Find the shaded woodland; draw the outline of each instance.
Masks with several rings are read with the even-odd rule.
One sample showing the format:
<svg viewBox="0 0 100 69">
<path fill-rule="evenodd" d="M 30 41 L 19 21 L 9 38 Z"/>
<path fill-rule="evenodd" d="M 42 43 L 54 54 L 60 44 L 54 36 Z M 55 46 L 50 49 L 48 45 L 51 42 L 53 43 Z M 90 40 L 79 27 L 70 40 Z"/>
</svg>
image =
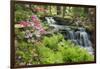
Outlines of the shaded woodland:
<svg viewBox="0 0 100 69">
<path fill-rule="evenodd" d="M 96 11 L 94 7 L 78 6 L 57 5 L 47 5 L 49 4 L 40 5 L 29 3 L 30 4 L 16 3 L 15 5 L 14 16 L 14 20 L 15 26 L 14 24 L 15 30 L 15 43 L 16 53 L 15 62 L 16 66 L 22 65 L 26 65 L 43 64 L 48 64 L 67 63 L 72 63 L 83 62 L 94 61 L 95 39 L 95 32 L 96 19 L 95 21 L 96 15 Z"/>
</svg>

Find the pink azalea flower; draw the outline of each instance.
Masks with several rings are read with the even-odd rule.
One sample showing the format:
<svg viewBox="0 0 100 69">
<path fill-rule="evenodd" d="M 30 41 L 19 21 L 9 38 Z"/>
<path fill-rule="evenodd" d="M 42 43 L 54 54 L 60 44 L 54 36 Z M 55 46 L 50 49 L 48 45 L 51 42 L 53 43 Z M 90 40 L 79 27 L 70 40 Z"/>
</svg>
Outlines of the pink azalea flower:
<svg viewBox="0 0 100 69">
<path fill-rule="evenodd" d="M 36 16 L 32 16 L 32 20 L 34 24 L 34 26 L 37 30 L 38 28 L 38 31 L 42 34 L 46 32 L 42 26 L 40 21 L 38 20 Z"/>
<path fill-rule="evenodd" d="M 28 22 L 22 21 L 21 20 L 20 25 L 23 27 L 28 27 L 30 24 Z"/>
<path fill-rule="evenodd" d="M 37 18 L 37 17 L 33 15 L 32 18 L 32 20 Z"/>
</svg>

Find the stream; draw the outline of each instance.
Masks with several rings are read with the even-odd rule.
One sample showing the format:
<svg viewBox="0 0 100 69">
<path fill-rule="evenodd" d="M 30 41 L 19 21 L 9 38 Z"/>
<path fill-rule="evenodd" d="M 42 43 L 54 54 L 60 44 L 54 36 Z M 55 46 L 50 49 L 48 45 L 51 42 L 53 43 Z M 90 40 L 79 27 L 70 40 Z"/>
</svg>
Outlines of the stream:
<svg viewBox="0 0 100 69">
<path fill-rule="evenodd" d="M 69 26 L 65 25 L 59 25 L 56 23 L 57 21 L 52 18 L 54 17 L 45 17 L 46 20 L 49 26 L 54 27 L 54 31 L 55 30 L 59 32 L 59 30 L 61 34 L 63 34 L 65 39 L 67 39 L 71 40 L 74 44 L 78 45 L 82 48 L 86 49 L 90 54 L 91 54 L 95 53 L 93 51 L 92 44 L 90 40 L 90 36 L 89 36 L 88 32 L 86 32 L 85 28 L 81 27 L 77 27 L 77 29 L 74 29 Z M 60 22 L 58 22 L 58 23 L 59 23 Z"/>
</svg>

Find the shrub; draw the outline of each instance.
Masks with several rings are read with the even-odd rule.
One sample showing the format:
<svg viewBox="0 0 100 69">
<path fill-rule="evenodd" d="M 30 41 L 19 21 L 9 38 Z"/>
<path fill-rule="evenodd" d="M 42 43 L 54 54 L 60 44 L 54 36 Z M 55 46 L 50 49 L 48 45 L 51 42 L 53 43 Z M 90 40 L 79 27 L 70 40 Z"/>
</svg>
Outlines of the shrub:
<svg viewBox="0 0 100 69">
<path fill-rule="evenodd" d="M 44 37 L 42 46 L 38 46 L 39 56 L 40 54 L 40 60 L 41 60 L 43 64 L 52 63 L 62 63 L 77 62 L 82 62 L 89 61 L 93 61 L 94 59 L 93 55 L 91 55 L 83 48 L 78 47 L 80 46 L 75 45 L 69 40 L 65 41 L 67 40 L 64 40 L 62 36 L 60 35 L 62 34 L 53 34 L 53 36 L 49 37 L 45 36 L 47 37 Z M 55 48 L 56 50 L 57 51 L 54 50 Z"/>
<path fill-rule="evenodd" d="M 93 55 L 90 55 L 86 50 L 79 48 L 81 47 L 73 46 L 75 47 L 71 47 L 65 48 L 61 51 L 63 55 L 63 60 L 68 63 L 71 62 L 82 62 L 89 61 L 93 61 L 94 57 L 93 59 Z"/>
<path fill-rule="evenodd" d="M 61 34 L 54 34 L 50 37 L 44 36 L 44 38 L 39 42 L 35 42 L 34 44 L 30 43 L 26 43 L 25 41 L 18 42 L 18 48 L 16 52 L 17 56 L 21 56 L 21 61 L 17 61 L 16 63 L 24 62 L 26 64 L 30 63 L 35 64 L 47 64 L 62 63 L 68 63 L 79 62 L 92 61 L 94 60 L 94 56 L 89 54 L 85 49 L 81 48 L 77 45 L 75 45 L 69 40 L 66 41 Z M 35 55 L 37 56 L 34 56 Z"/>
<path fill-rule="evenodd" d="M 45 64 L 58 63 L 63 63 L 63 58 L 61 57 L 63 57 L 61 53 L 62 52 L 55 52 L 51 49 L 47 47 L 43 46 L 44 47 L 39 46 L 41 47 L 38 47 L 39 55 L 41 64 Z"/>
<path fill-rule="evenodd" d="M 25 41 L 18 42 L 18 46 L 16 47 L 17 50 L 16 50 L 16 58 L 18 58 L 16 63 L 18 63 L 19 64 L 22 63 L 22 62 L 26 64 L 31 63 L 32 64 L 34 61 L 36 65 L 36 61 L 33 60 L 35 54 L 36 55 L 37 53 L 36 53 L 36 50 L 34 50 L 35 48 L 34 47 L 33 44 L 26 43 Z M 19 57 L 20 57 L 20 60 L 19 60 Z M 21 60 L 21 61 L 20 61 Z"/>
<path fill-rule="evenodd" d="M 55 60 L 54 53 L 51 49 L 44 46 L 42 47 L 40 46 L 39 48 L 38 46 L 39 56 L 41 64 L 43 64 L 54 63 Z"/>
<path fill-rule="evenodd" d="M 62 35 L 60 34 L 55 35 L 57 34 L 53 34 L 52 37 L 47 37 L 45 36 L 42 41 L 44 45 L 45 46 L 55 50 L 55 48 L 56 50 L 58 45 L 57 44 L 63 39 L 64 39 Z"/>
</svg>

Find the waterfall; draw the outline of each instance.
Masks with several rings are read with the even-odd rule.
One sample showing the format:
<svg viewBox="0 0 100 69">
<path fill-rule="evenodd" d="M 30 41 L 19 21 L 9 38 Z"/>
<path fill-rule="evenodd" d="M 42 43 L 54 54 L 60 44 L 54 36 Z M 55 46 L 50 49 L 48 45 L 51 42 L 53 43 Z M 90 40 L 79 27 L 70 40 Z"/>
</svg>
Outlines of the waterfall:
<svg viewBox="0 0 100 69">
<path fill-rule="evenodd" d="M 49 17 L 50 21 L 51 19 L 52 24 L 55 24 L 57 22 L 52 18 L 54 17 Z"/>
<path fill-rule="evenodd" d="M 50 25 L 55 23 L 56 21 L 52 18 L 54 17 L 45 17 L 45 19 L 46 19 L 48 24 Z"/>
<path fill-rule="evenodd" d="M 59 31 L 59 29 L 65 29 L 66 26 L 58 25 L 57 26 L 55 19 L 54 21 L 53 17 L 45 17 L 45 18 L 47 22 L 50 27 L 54 27 L 55 32 L 56 31 Z"/>
<path fill-rule="evenodd" d="M 75 31 L 71 30 L 69 32 L 69 37 L 72 41 L 74 39 L 75 35 L 74 36 L 74 32 Z"/>
<path fill-rule="evenodd" d="M 84 47 L 88 47 L 92 45 L 90 40 L 89 37 L 88 33 L 86 32 L 84 28 L 77 28 L 80 30 L 76 32 L 76 37 L 79 41 L 80 39 L 80 45 Z"/>
<path fill-rule="evenodd" d="M 90 38 L 88 34 L 85 30 L 85 28 L 81 27 L 77 28 L 76 32 L 75 29 L 70 28 L 70 26 L 61 25 L 57 25 L 55 20 L 51 17 L 46 17 L 44 18 L 48 21 L 47 22 L 49 25 L 50 26 L 54 27 L 56 29 L 58 30 L 56 31 L 61 30 L 63 31 L 61 33 L 64 35 L 65 39 L 69 39 L 70 40 L 75 44 L 81 46 L 79 47 L 84 48 L 91 54 L 93 54 L 93 50 L 91 40 L 90 42 Z"/>
<path fill-rule="evenodd" d="M 52 23 L 48 17 L 45 17 L 45 19 L 46 19 L 48 24 L 50 25 Z"/>
<path fill-rule="evenodd" d="M 80 32 L 80 45 L 84 46 L 85 47 L 90 46 L 90 45 L 87 33 L 84 31 L 85 32 Z"/>
<path fill-rule="evenodd" d="M 80 46 L 81 46 L 86 49 L 87 49 L 90 54 L 93 54 L 93 50 L 91 41 L 90 41 L 88 33 L 84 30 L 81 30 L 80 33 Z"/>
<path fill-rule="evenodd" d="M 88 33 L 86 32 L 84 28 L 78 28 L 78 30 L 76 31 L 72 30 L 74 29 L 67 30 L 67 34 L 66 34 L 68 38 L 66 39 L 70 39 L 74 44 L 78 45 L 82 48 L 86 49 L 90 54 L 93 54 L 93 50 L 91 41 L 90 41 Z"/>
</svg>

